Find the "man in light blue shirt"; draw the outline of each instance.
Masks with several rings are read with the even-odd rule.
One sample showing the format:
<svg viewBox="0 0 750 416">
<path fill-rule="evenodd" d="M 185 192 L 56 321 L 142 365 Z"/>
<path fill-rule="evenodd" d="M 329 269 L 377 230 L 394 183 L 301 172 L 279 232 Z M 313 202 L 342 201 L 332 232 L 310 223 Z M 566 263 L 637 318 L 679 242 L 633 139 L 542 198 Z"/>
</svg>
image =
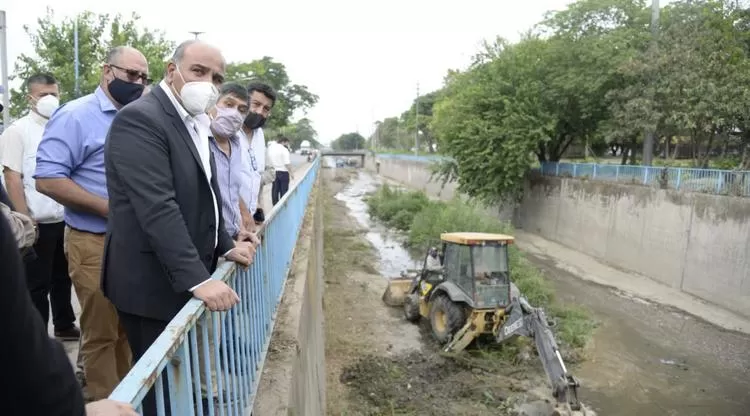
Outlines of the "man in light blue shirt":
<svg viewBox="0 0 750 416">
<path fill-rule="evenodd" d="M 244 163 L 240 140 L 237 133 L 249 111 L 249 97 L 247 91 L 242 85 L 235 83 L 225 83 L 221 88 L 219 98 L 214 108 L 209 111 L 211 136 L 209 140 L 210 149 L 215 161 L 217 179 L 222 197 L 222 213 L 227 232 L 234 240 L 241 241 L 251 238 L 244 224 L 251 220 L 252 215 L 242 197 L 243 188 L 247 187 L 245 182 L 250 174 L 250 167 Z"/>
<path fill-rule="evenodd" d="M 101 291 L 101 264 L 107 227 L 108 203 L 104 158 L 104 143 L 111 123 L 119 109 L 141 96 L 148 79 L 148 65 L 143 53 L 129 47 L 117 47 L 110 52 L 102 69 L 101 83 L 94 93 L 69 102 L 54 113 L 49 121 L 38 149 L 35 176 L 37 190 L 50 197 L 65 207 L 65 249 L 69 265 L 69 273 L 81 306 L 81 322 L 82 340 L 80 352 L 82 357 L 87 391 L 93 400 L 106 399 L 131 367 L 131 353 L 124 330 L 119 322 L 117 311 Z"/>
</svg>

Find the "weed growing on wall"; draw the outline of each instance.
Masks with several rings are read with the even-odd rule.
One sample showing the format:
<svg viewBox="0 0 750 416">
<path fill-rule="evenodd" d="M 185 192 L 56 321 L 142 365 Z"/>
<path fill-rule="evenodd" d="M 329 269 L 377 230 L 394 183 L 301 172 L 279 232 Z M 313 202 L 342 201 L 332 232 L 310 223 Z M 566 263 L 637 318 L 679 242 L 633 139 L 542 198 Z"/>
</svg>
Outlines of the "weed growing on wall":
<svg viewBox="0 0 750 416">
<path fill-rule="evenodd" d="M 366 198 L 370 215 L 391 227 L 404 232 L 407 237 L 407 244 L 412 247 L 424 248 L 437 244 L 441 233 L 462 231 L 513 234 L 512 226 L 487 215 L 476 205 L 456 198 L 448 202 L 430 200 L 422 191 L 405 191 L 394 188 L 385 184 Z M 594 330 L 594 322 L 588 312 L 582 308 L 561 304 L 555 301 L 552 284 L 544 278 L 540 270 L 528 261 L 516 246 L 511 246 L 509 252 L 510 258 L 511 278 L 532 305 L 544 307 L 550 316 L 557 318 L 558 326 L 554 329 L 560 341 L 566 345 L 575 348 L 583 348 Z"/>
</svg>

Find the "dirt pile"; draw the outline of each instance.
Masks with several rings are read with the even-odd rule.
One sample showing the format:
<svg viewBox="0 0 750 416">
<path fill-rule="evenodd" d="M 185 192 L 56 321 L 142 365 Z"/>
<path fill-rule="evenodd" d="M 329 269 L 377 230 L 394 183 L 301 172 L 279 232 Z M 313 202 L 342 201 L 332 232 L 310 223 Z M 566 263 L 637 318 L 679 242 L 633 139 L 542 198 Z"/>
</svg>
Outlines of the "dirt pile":
<svg viewBox="0 0 750 416">
<path fill-rule="evenodd" d="M 370 355 L 359 358 L 356 362 L 345 368 L 339 380 L 351 388 L 353 394 L 365 400 L 371 405 L 370 414 L 390 414 L 396 411 L 403 413 L 438 415 L 473 414 L 510 414 L 514 406 L 515 400 L 507 400 L 516 394 L 529 390 L 519 378 L 524 378 L 522 374 L 517 374 L 515 379 L 490 372 L 467 361 L 463 362 L 430 353 L 412 353 L 404 355 L 387 357 Z"/>
</svg>

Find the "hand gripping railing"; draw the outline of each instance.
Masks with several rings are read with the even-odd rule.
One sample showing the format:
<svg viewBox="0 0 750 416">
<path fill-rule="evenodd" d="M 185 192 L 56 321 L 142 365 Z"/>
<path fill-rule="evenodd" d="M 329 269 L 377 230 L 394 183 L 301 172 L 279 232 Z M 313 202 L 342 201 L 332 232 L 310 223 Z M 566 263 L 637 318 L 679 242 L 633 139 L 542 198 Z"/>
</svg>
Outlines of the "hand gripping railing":
<svg viewBox="0 0 750 416">
<path fill-rule="evenodd" d="M 133 404 L 142 415 L 203 416 L 245 415 L 251 412 L 272 333 L 278 306 L 283 295 L 284 286 L 308 202 L 319 170 L 320 158 L 316 158 L 304 172 L 303 177 L 275 206 L 259 231 L 262 243 L 256 252 L 253 264 L 245 270 L 225 261 L 213 274 L 211 278 L 222 280 L 234 288 L 242 301 L 228 312 L 209 312 L 200 300 L 192 299 L 184 306 L 111 394 L 110 399 Z"/>
</svg>

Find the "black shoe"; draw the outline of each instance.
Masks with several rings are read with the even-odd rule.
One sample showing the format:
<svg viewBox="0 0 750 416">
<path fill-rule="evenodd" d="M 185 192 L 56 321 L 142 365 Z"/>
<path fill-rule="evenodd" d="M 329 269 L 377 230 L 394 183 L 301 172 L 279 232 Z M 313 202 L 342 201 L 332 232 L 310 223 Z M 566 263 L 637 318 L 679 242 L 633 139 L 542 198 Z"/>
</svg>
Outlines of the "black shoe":
<svg viewBox="0 0 750 416">
<path fill-rule="evenodd" d="M 75 325 L 70 328 L 65 330 L 55 330 L 54 333 L 55 337 L 63 341 L 78 341 L 80 338 L 80 331 Z"/>
</svg>

